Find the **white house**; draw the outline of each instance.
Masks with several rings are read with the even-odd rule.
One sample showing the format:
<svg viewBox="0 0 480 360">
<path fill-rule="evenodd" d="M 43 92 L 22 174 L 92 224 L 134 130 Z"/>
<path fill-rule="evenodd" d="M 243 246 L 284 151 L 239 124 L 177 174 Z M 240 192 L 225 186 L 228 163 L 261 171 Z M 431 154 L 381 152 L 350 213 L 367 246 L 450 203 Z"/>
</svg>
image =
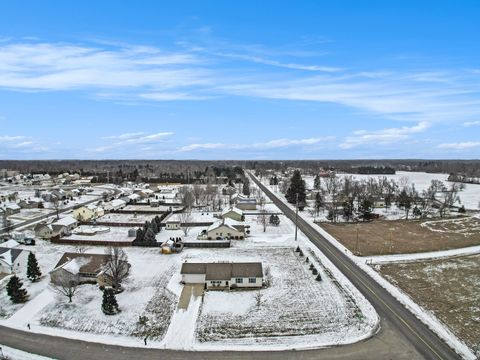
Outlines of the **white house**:
<svg viewBox="0 0 480 360">
<path fill-rule="evenodd" d="M 235 199 L 236 207 L 242 210 L 256 210 L 257 202 L 255 198 L 249 198 L 241 194 L 239 194 Z"/>
<path fill-rule="evenodd" d="M 237 221 L 244 221 L 244 215 L 243 210 L 240 209 L 236 207 L 231 207 L 223 210 L 221 216 L 224 219 L 228 218 Z"/>
<path fill-rule="evenodd" d="M 166 230 L 179 230 L 181 227 L 181 222 L 179 217 L 178 214 L 172 214 L 165 222 L 165 226 Z"/>
<path fill-rule="evenodd" d="M 114 210 L 118 210 L 124 208 L 126 206 L 126 202 L 122 200 L 118 199 L 114 199 L 116 200 L 112 200 L 109 204 L 111 205 L 111 209 Z"/>
<path fill-rule="evenodd" d="M 182 264 L 181 273 L 183 283 L 188 284 L 204 284 L 205 288 L 208 289 L 259 288 L 263 287 L 263 270 L 261 262 L 229 263 L 189 263 L 187 262 Z"/>
<path fill-rule="evenodd" d="M 31 251 L 16 248 L 0 247 L 0 273 L 12 274 L 13 273 L 25 273 L 27 268 L 28 256 Z"/>
<path fill-rule="evenodd" d="M 52 223 L 53 232 L 55 233 L 56 232 L 61 234 L 66 235 L 70 234 L 73 229 L 78 226 L 78 223 L 76 219 L 71 216 L 66 216 Z"/>
<path fill-rule="evenodd" d="M 234 221 L 230 219 L 223 219 L 223 220 L 216 222 L 211 225 L 197 237 L 201 240 L 208 240 L 231 239 L 245 239 L 245 226 Z"/>
</svg>

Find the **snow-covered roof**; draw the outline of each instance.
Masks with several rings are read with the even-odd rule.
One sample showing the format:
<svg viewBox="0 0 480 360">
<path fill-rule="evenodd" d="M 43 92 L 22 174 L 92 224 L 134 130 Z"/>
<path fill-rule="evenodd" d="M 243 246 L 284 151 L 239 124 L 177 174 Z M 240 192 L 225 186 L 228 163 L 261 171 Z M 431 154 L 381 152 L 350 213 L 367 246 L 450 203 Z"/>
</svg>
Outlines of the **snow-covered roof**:
<svg viewBox="0 0 480 360">
<path fill-rule="evenodd" d="M 59 267 L 63 268 L 66 271 L 74 275 L 78 274 L 80 272 L 80 268 L 90 262 L 91 258 L 87 258 L 81 257 L 83 258 L 76 258 L 72 259 Z"/>
<path fill-rule="evenodd" d="M 234 231 L 238 231 L 238 229 L 234 228 L 229 222 L 225 221 L 219 221 L 214 223 L 207 228 L 207 232 L 213 231 L 214 230 L 222 226 L 225 226 L 229 228 Z M 226 220 L 228 220 L 227 218 Z"/>
<path fill-rule="evenodd" d="M 62 218 L 53 223 L 53 225 L 66 226 L 70 226 L 77 223 L 77 220 L 75 219 L 71 216 L 66 216 Z"/>
<path fill-rule="evenodd" d="M 229 207 L 231 208 L 227 208 L 222 211 L 222 216 L 230 212 L 233 212 L 241 216 L 243 216 L 243 211 L 240 209 L 236 207 Z"/>
<path fill-rule="evenodd" d="M 117 199 L 110 201 L 111 206 L 115 207 L 120 206 L 125 206 L 126 204 L 126 202 L 122 200 L 118 199 Z"/>
<path fill-rule="evenodd" d="M 2 247 L 7 248 L 14 248 L 20 245 L 18 242 L 12 239 L 9 240 L 5 242 L 0 244 Z"/>
</svg>

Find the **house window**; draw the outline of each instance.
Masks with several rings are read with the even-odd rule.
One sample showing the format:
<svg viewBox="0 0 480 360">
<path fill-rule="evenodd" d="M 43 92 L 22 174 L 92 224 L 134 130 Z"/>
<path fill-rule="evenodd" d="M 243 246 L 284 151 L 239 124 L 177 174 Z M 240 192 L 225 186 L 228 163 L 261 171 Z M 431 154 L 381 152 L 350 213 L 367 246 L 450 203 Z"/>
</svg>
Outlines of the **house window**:
<svg viewBox="0 0 480 360">
<path fill-rule="evenodd" d="M 249 279 L 249 283 L 251 284 L 255 284 L 256 282 L 256 278 L 252 277 L 250 278 Z"/>
<path fill-rule="evenodd" d="M 243 284 L 243 278 L 236 278 L 235 280 L 236 284 Z"/>
</svg>

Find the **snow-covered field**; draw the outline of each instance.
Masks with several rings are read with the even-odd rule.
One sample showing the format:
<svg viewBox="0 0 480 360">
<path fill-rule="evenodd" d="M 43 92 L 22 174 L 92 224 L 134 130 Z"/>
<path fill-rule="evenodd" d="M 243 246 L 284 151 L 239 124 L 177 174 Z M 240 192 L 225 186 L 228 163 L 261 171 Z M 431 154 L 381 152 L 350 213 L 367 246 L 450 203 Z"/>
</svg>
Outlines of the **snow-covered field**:
<svg viewBox="0 0 480 360">
<path fill-rule="evenodd" d="M 353 179 L 358 180 L 368 179 L 372 177 L 376 178 L 385 177 L 388 179 L 393 179 L 398 182 L 404 178 L 408 185 L 415 185 L 415 189 L 419 192 L 421 192 L 429 187 L 432 180 L 441 180 L 448 186 L 449 182 L 447 182 L 448 174 L 438 173 L 410 172 L 398 171 L 393 175 L 374 175 L 352 174 L 338 174 L 342 177 L 347 176 L 352 176 Z M 461 204 L 465 206 L 466 209 L 475 210 L 480 209 L 480 184 L 465 184 L 465 189 L 459 193 Z M 305 176 L 304 178 L 307 188 L 313 188 L 314 176 Z"/>
<path fill-rule="evenodd" d="M 80 234 L 76 234 L 75 232 L 71 235 L 66 237 L 62 237 L 62 240 L 77 240 L 100 241 L 107 241 L 122 242 L 131 243 L 134 239 L 134 237 L 129 237 L 128 234 L 129 227 L 107 227 L 103 226 L 99 227 L 90 226 L 90 228 L 99 228 L 105 230 L 106 227 L 110 230 L 106 231 L 98 232 L 92 235 Z"/>
<path fill-rule="evenodd" d="M 130 223 L 143 223 L 146 221 L 151 221 L 157 214 L 129 214 L 113 213 L 109 213 L 97 219 L 98 222 L 107 222 Z"/>
</svg>

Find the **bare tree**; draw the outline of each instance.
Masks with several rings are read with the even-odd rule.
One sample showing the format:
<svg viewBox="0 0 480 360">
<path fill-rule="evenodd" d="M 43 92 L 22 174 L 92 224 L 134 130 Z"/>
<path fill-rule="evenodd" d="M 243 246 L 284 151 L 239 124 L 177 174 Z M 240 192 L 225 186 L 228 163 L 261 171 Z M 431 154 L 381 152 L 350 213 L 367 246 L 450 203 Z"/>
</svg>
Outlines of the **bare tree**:
<svg viewBox="0 0 480 360">
<path fill-rule="evenodd" d="M 195 197 L 192 191 L 188 186 L 184 186 L 179 189 L 179 195 L 183 206 L 187 208 L 191 208 L 194 204 L 195 201 Z"/>
<path fill-rule="evenodd" d="M 259 290 L 255 296 L 255 298 L 257 309 L 259 309 L 260 308 L 264 301 L 263 300 L 263 295 Z"/>
<path fill-rule="evenodd" d="M 56 213 L 56 219 L 59 220 L 59 214 L 61 205 L 61 201 L 56 197 L 54 197 L 52 201 L 53 207 Z"/>
<path fill-rule="evenodd" d="M 121 291 L 121 284 L 128 275 L 130 266 L 128 262 L 128 258 L 126 252 L 120 247 L 109 247 L 104 251 L 108 258 L 105 264 L 104 270 L 107 275 L 111 278 L 112 286 L 117 291 Z"/>
<path fill-rule="evenodd" d="M 193 188 L 193 194 L 195 198 L 196 205 L 200 205 L 203 201 L 205 196 L 205 189 L 200 185 L 194 185 Z"/>
<path fill-rule="evenodd" d="M 264 197 L 263 196 L 260 200 L 259 204 L 260 206 L 260 212 L 257 218 L 259 223 L 262 224 L 263 228 L 263 232 L 266 232 L 266 229 L 269 222 L 269 218 L 267 213 L 265 207 L 266 202 Z"/>
<path fill-rule="evenodd" d="M 58 294 L 66 297 L 69 299 L 69 303 L 71 303 L 73 297 L 76 293 L 79 287 L 79 281 L 78 276 L 72 277 L 65 274 L 62 274 L 57 277 L 52 285 L 53 290 Z"/>
<path fill-rule="evenodd" d="M 185 211 L 179 214 L 178 214 L 181 225 L 182 230 L 184 234 L 184 236 L 187 236 L 191 228 L 192 219 L 191 210 L 190 208 L 186 208 Z"/>
<path fill-rule="evenodd" d="M 341 188 L 341 182 L 334 173 L 332 176 L 325 178 L 324 183 L 325 183 L 326 191 L 329 196 L 330 204 L 330 210 L 332 217 L 332 222 L 337 222 L 338 212 L 337 210 L 339 205 L 340 192 Z"/>
</svg>

